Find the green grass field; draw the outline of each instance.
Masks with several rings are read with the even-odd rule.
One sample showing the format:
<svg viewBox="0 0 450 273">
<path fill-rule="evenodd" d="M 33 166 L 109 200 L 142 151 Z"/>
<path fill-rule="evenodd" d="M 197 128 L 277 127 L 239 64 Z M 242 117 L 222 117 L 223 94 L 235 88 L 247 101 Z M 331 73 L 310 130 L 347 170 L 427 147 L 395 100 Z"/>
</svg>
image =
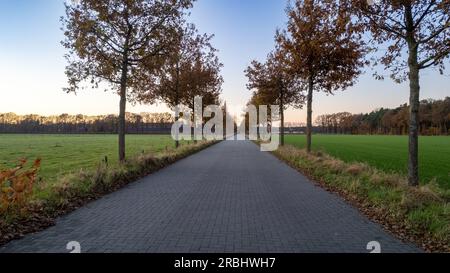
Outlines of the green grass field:
<svg viewBox="0 0 450 273">
<path fill-rule="evenodd" d="M 20 158 L 26 158 L 32 161 L 38 157 L 42 159 L 40 175 L 44 180 L 51 180 L 59 175 L 82 169 L 90 169 L 94 168 L 107 156 L 110 164 L 118 163 L 118 137 L 115 135 L 38 135 L 0 134 L 0 168 L 11 167 L 15 165 Z M 156 154 L 167 149 L 173 149 L 174 145 L 172 138 L 168 135 L 127 135 L 126 142 L 126 147 L 127 157 L 131 157 L 139 154 L 143 152 Z"/>
<path fill-rule="evenodd" d="M 339 135 L 313 135 L 313 150 L 321 150 L 331 155 L 347 162 L 365 162 L 381 170 L 389 172 L 398 172 L 407 175 L 407 156 L 408 138 L 405 136 L 361 136 Z M 422 183 L 426 183 L 435 178 L 442 187 L 448 189 L 450 188 L 450 137 L 420 137 L 420 172 Z M 299 147 L 304 148 L 306 141 L 306 137 L 299 135 L 286 135 L 286 143 Z"/>
<path fill-rule="evenodd" d="M 0 134 L 0 168 L 14 166 L 18 159 L 27 158 L 31 161 L 38 157 L 43 158 L 40 176 L 46 180 L 52 180 L 60 174 L 64 174 L 84 168 L 93 169 L 107 155 L 109 163 L 117 163 L 117 135 L 36 135 Z M 403 174 L 407 174 L 407 136 L 360 136 L 338 135 L 313 135 L 313 149 L 321 150 L 347 162 L 365 162 L 375 167 L 388 172 L 399 172 Z M 423 184 L 435 178 L 442 187 L 450 189 L 450 137 L 420 137 L 420 172 Z M 127 135 L 127 156 L 132 157 L 143 152 L 156 154 L 167 149 L 173 149 L 174 144 L 170 136 L 150 135 Z M 285 142 L 300 147 L 305 147 L 305 136 L 295 135 L 288 135 Z"/>
</svg>

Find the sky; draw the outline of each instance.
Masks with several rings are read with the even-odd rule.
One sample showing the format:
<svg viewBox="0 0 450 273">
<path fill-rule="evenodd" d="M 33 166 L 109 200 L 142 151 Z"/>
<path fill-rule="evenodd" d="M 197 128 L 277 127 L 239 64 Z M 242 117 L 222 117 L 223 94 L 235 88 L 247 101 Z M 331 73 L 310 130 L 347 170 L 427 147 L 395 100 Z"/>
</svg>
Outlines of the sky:
<svg viewBox="0 0 450 273">
<path fill-rule="evenodd" d="M 20 114 L 36 114 L 47 115 L 67 113 L 72 114 L 80 113 L 89 115 L 118 113 L 119 97 L 111 92 L 105 92 L 101 89 L 81 90 L 77 95 L 64 93 L 62 89 L 66 86 L 64 50 L 60 43 L 63 38 L 59 19 L 64 13 L 63 0 L 0 0 L 0 113 L 13 112 Z M 274 33 L 277 28 L 282 28 L 287 20 L 285 13 L 286 0 L 197 0 L 188 21 L 195 23 L 200 32 L 214 34 L 213 45 L 219 50 L 218 55 L 224 66 L 222 73 L 224 80 L 222 99 L 237 116 L 252 94 L 246 88 L 247 81 L 244 71 L 253 59 L 264 61 L 265 57 L 274 47 Z M 367 112 L 382 107 L 396 107 L 407 102 L 409 93 L 407 83 L 397 84 L 388 79 L 383 81 L 374 80 L 371 72 L 368 68 L 366 73 L 359 78 L 356 85 L 344 91 L 338 91 L 333 97 L 316 92 L 313 105 L 314 117 L 321 114 L 345 111 L 356 113 Z M 445 75 L 440 75 L 437 71 L 429 69 L 421 72 L 421 99 L 429 98 L 440 99 L 450 95 L 450 80 L 448 69 Z M 161 112 L 170 110 L 162 104 L 156 105 L 127 105 L 127 112 Z M 306 111 L 289 109 L 286 114 L 286 122 L 304 122 L 306 118 Z"/>
</svg>

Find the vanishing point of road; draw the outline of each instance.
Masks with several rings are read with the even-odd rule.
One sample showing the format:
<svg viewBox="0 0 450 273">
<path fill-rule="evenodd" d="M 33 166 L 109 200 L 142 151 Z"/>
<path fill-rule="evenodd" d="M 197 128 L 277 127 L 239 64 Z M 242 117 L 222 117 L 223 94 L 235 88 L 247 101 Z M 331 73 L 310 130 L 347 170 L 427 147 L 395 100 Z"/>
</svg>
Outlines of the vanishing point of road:
<svg viewBox="0 0 450 273">
<path fill-rule="evenodd" d="M 224 141 L 213 146 L 87 205 L 57 220 L 56 225 L 36 234 L 31 234 L 0 248 L 0 252 L 66 252 L 67 242 L 76 241 L 80 243 L 82 252 L 92 252 L 223 253 L 330 252 L 357 252 L 368 253 L 367 244 L 372 241 L 380 242 L 382 252 L 415 252 L 420 250 L 409 244 L 400 241 L 386 232 L 378 225 L 368 220 L 355 209 L 337 196 L 318 187 L 304 176 L 269 153 L 260 152 L 256 145 L 248 141 Z"/>
</svg>

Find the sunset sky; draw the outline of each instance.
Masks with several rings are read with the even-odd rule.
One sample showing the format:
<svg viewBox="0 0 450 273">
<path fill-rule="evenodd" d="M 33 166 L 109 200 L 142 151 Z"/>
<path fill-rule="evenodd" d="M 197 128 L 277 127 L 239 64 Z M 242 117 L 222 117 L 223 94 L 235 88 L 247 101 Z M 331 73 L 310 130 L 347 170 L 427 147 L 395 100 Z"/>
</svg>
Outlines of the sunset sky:
<svg viewBox="0 0 450 273">
<path fill-rule="evenodd" d="M 45 115 L 66 113 L 103 114 L 118 112 L 118 96 L 112 93 L 105 93 L 101 90 L 81 90 L 78 95 L 64 93 L 62 89 L 67 84 L 64 73 L 65 61 L 63 57 L 65 50 L 59 43 L 63 38 L 59 19 L 64 13 L 64 8 L 61 0 L 0 0 L 0 112 L 14 112 L 20 114 L 32 113 Z M 263 61 L 266 55 L 274 46 L 273 38 L 276 27 L 283 27 L 286 20 L 284 9 L 287 2 L 280 0 L 199 0 L 195 4 L 190 21 L 195 23 L 200 31 L 215 35 L 213 43 L 219 51 L 219 57 L 224 66 L 222 73 L 225 81 L 222 97 L 234 111 L 239 112 L 252 93 L 246 89 L 246 79 L 243 71 L 254 58 Z M 319 114 L 346 111 L 355 113 L 367 112 L 379 107 L 395 107 L 408 101 L 408 84 L 397 85 L 390 80 L 377 81 L 372 78 L 372 72 L 368 68 L 366 74 L 360 77 L 359 82 L 352 88 L 343 92 L 338 92 L 333 96 L 327 96 L 315 93 L 314 112 L 315 116 Z M 444 76 L 433 70 L 426 70 L 421 73 L 422 97 L 439 99 L 450 95 L 450 80 L 448 69 Z M 130 106 L 126 109 L 131 112 L 150 112 L 169 111 L 164 105 L 145 106 Z M 287 114 L 287 121 L 305 121 L 306 114 L 304 110 L 290 110 Z"/>
</svg>

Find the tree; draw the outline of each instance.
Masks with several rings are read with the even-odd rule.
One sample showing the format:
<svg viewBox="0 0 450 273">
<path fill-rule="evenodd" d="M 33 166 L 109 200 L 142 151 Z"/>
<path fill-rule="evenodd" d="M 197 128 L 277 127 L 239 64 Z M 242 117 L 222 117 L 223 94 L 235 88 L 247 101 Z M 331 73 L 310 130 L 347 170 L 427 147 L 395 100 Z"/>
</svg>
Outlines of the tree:
<svg viewBox="0 0 450 273">
<path fill-rule="evenodd" d="M 252 61 L 251 65 L 245 70 L 249 83 L 247 86 L 250 90 L 254 89 L 255 91 L 254 96 L 260 105 L 278 105 L 281 120 L 280 133 L 280 143 L 283 147 L 284 143 L 285 128 L 284 119 L 284 112 L 288 106 L 301 107 L 304 101 L 304 97 L 302 93 L 297 91 L 300 89 L 299 82 L 286 68 L 286 55 L 278 45 L 276 49 L 268 55 L 267 60 L 264 64 L 257 61 Z"/>
<path fill-rule="evenodd" d="M 383 108 L 377 109 L 369 113 L 354 114 L 346 113 L 327 114 L 317 117 L 316 123 L 322 127 L 322 132 L 329 133 L 334 126 L 332 121 L 337 121 L 340 130 L 339 134 L 347 131 L 353 134 L 392 134 L 403 135 L 408 134 L 409 107 L 406 103 L 394 109 L 387 109 Z M 450 96 L 442 100 L 425 99 L 420 102 L 420 134 L 425 135 L 448 135 L 448 116 L 450 113 Z"/>
<path fill-rule="evenodd" d="M 175 40 L 171 46 L 170 55 L 165 63 L 158 72 L 159 83 L 152 86 L 152 88 L 138 97 L 141 102 L 152 101 L 155 96 L 163 102 L 173 109 L 185 101 L 191 91 L 193 78 L 192 77 L 192 69 L 193 65 L 200 57 L 203 52 L 211 52 L 215 50 L 209 43 L 213 36 L 209 36 L 205 34 L 200 35 L 193 24 L 181 25 L 178 28 Z M 179 142 L 177 139 L 174 146 L 179 147 Z M 176 121 L 179 119 L 176 116 Z"/>
<path fill-rule="evenodd" d="M 66 69 L 69 85 L 65 92 L 76 92 L 85 80 L 90 80 L 92 87 L 98 87 L 100 82 L 105 82 L 120 95 L 119 126 L 118 130 L 119 138 L 119 161 L 125 161 L 125 117 L 127 101 L 134 101 L 137 95 L 145 91 L 154 83 L 155 73 L 163 63 L 169 51 L 169 46 L 173 41 L 180 18 L 184 16 L 184 10 L 192 6 L 192 0 L 120 0 L 112 1 L 80 0 L 75 3 L 66 3 L 66 17 L 61 19 L 66 39 L 62 43 L 69 51 L 66 57 L 69 64 Z"/>
<path fill-rule="evenodd" d="M 208 47 L 208 51 L 202 50 L 197 55 L 195 61 L 185 68 L 186 70 L 187 94 L 182 97 L 182 104 L 192 110 L 192 121 L 195 121 L 195 116 L 200 113 L 195 113 L 195 97 L 202 97 L 202 110 L 209 105 L 219 105 L 220 101 L 219 97 L 222 89 L 223 79 L 220 72 L 223 65 L 219 60 L 215 53 L 217 51 L 212 47 Z M 195 129 L 193 128 L 194 143 L 198 141 L 195 138 Z"/>
<path fill-rule="evenodd" d="M 194 100 L 196 96 L 203 97 L 203 105 L 213 105 L 219 103 L 219 97 L 222 90 L 223 79 L 220 72 L 223 65 L 215 54 L 216 50 L 210 46 L 209 51 L 203 51 L 198 54 L 195 61 L 187 68 L 188 86 L 188 91 L 187 96 L 183 97 L 183 104 L 187 105 L 194 113 Z"/>
<path fill-rule="evenodd" d="M 371 32 L 374 41 L 381 45 L 389 45 L 384 55 L 376 59 L 391 71 L 391 78 L 398 82 L 409 80 L 410 88 L 409 123 L 409 150 L 408 170 L 409 185 L 414 186 L 419 185 L 418 156 L 419 115 L 420 103 L 420 89 L 419 74 L 421 70 L 431 67 L 437 67 L 442 74 L 444 67 L 444 60 L 449 57 L 450 49 L 450 0 L 384 0 L 368 2 L 361 0 L 356 0 L 355 6 L 359 15 L 367 30 Z M 377 75 L 377 78 L 382 79 L 382 75 Z M 403 59 L 405 52 L 408 57 Z"/>
<path fill-rule="evenodd" d="M 232 136 L 234 137 L 235 132 L 237 132 L 237 124 L 235 119 L 231 114 L 228 109 L 226 101 L 224 101 L 222 107 L 221 107 L 223 118 L 223 127 L 224 125 L 223 131 L 223 135 L 224 139 L 226 139 Z M 232 133 L 232 135 L 228 135 L 227 133 Z M 230 131 L 232 128 L 232 132 Z"/>
<path fill-rule="evenodd" d="M 330 94 L 337 90 L 344 89 L 354 84 L 355 79 L 361 72 L 361 68 L 364 64 L 363 58 L 365 50 L 364 44 L 361 39 L 360 28 L 352 19 L 352 15 L 348 12 L 349 4 L 341 1 L 331 0 L 316 1 L 312 0 L 297 0 L 293 7 L 289 7 L 287 11 L 289 18 L 286 31 L 278 36 L 279 41 L 290 60 L 290 69 L 295 76 L 302 80 L 307 90 L 307 151 L 311 152 L 312 118 L 312 112 L 313 90 Z"/>
</svg>

